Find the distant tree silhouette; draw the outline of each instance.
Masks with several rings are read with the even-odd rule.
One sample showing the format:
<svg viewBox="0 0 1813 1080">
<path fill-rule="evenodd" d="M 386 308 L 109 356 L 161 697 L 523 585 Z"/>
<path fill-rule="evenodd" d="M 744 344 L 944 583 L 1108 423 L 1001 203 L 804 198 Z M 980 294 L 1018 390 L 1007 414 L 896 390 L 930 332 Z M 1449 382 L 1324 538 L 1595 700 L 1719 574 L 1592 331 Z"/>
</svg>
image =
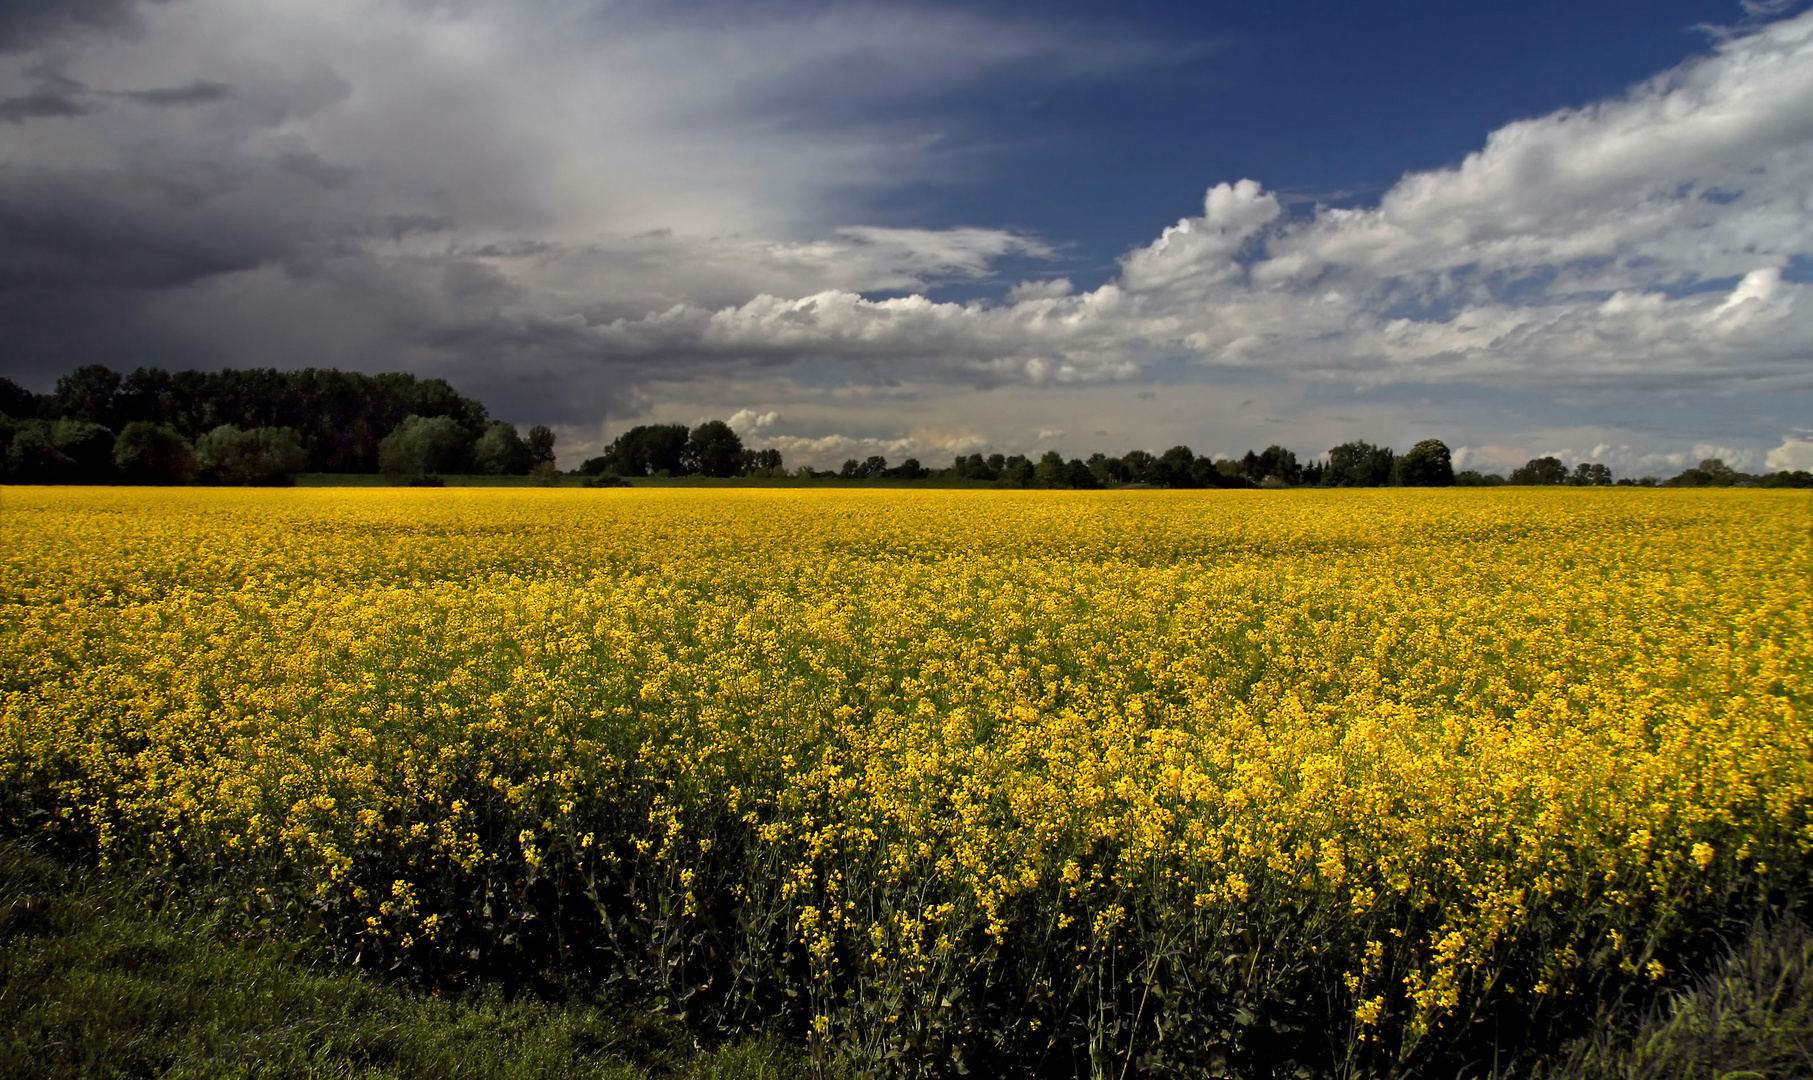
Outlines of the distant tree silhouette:
<svg viewBox="0 0 1813 1080">
<path fill-rule="evenodd" d="M 143 421 L 134 421 L 123 428 L 114 444 L 113 458 L 120 479 L 127 484 L 165 485 L 187 483 L 195 471 L 194 447 L 170 425 Z"/>
<path fill-rule="evenodd" d="M 1512 471 L 1508 479 L 1509 483 L 1515 485 L 1559 485 L 1565 483 L 1568 477 L 1568 470 L 1560 460 L 1550 455 L 1529 460 L 1524 466 Z"/>
<path fill-rule="evenodd" d="M 299 438 L 292 429 L 267 427 L 241 429 L 231 425 L 221 425 L 201 437 L 195 446 L 196 473 L 204 482 L 233 485 L 285 485 L 293 482 L 293 476 L 304 468 L 306 456 Z M 438 417 L 436 422 L 452 423 Z"/>
<path fill-rule="evenodd" d="M 1177 445 L 1167 450 L 1148 465 L 1145 470 L 1145 481 L 1158 486 L 1178 488 L 1191 488 L 1200 486 L 1200 482 L 1191 472 L 1196 460 L 1194 452 L 1187 445 Z"/>
<path fill-rule="evenodd" d="M 4 477 L 7 482 L 18 484 L 93 484 L 110 482 L 115 476 L 113 453 L 115 441 L 113 433 L 98 423 L 76 419 L 32 420 L 10 422 L 4 460 Z"/>
<path fill-rule="evenodd" d="M 1354 441 L 1331 448 L 1321 483 L 1330 487 L 1373 487 L 1387 485 L 1392 477 L 1395 464 L 1395 454 L 1388 448 L 1382 448 L 1363 441 Z"/>
<path fill-rule="evenodd" d="M 623 476 L 681 475 L 685 473 L 686 449 L 690 434 L 685 425 L 679 424 L 638 425 L 620 434 L 599 457 L 585 461 L 581 471 L 590 475 L 600 475 L 608 472 Z"/>
<path fill-rule="evenodd" d="M 526 475 L 537 462 L 529 445 L 524 442 L 513 425 L 502 421 L 497 421 L 490 424 L 472 447 L 472 465 L 478 472 L 491 475 Z"/>
<path fill-rule="evenodd" d="M 35 418 L 38 411 L 37 396 L 9 378 L 0 377 L 0 416 L 21 420 Z"/>
<path fill-rule="evenodd" d="M 112 428 L 117 424 L 115 404 L 122 380 L 119 374 L 101 365 L 85 365 L 59 379 L 53 394 L 56 415 L 62 418 L 84 420 Z"/>
<path fill-rule="evenodd" d="M 1451 486 L 1455 479 L 1450 451 L 1446 444 L 1437 439 L 1427 439 L 1419 442 L 1397 462 L 1399 484 L 1406 486 L 1429 487 Z"/>
<path fill-rule="evenodd" d="M 471 463 L 471 442 L 462 427 L 451 417 L 422 417 L 412 415 L 404 419 L 380 444 L 379 471 L 393 478 L 408 478 L 466 472 Z"/>
<path fill-rule="evenodd" d="M 699 425 L 690 432 L 684 460 L 687 472 L 695 472 L 704 476 L 722 478 L 736 475 L 741 471 L 743 446 L 735 431 L 724 421 L 712 420 Z"/>
<path fill-rule="evenodd" d="M 1295 453 L 1275 444 L 1267 447 L 1261 454 L 1247 456 L 1255 459 L 1253 465 L 1245 474 L 1256 483 L 1270 477 L 1289 485 L 1302 483 L 1301 471 Z"/>
<path fill-rule="evenodd" d="M 1572 486 L 1609 486 L 1614 484 L 1613 474 L 1610 469 L 1603 464 L 1582 462 L 1577 464 L 1573 473 L 1567 477 L 1566 483 Z"/>
<path fill-rule="evenodd" d="M 529 453 L 531 467 L 543 464 L 553 464 L 556 460 L 555 448 L 556 438 L 555 433 L 547 426 L 538 424 L 530 427 L 525 444 Z"/>
</svg>

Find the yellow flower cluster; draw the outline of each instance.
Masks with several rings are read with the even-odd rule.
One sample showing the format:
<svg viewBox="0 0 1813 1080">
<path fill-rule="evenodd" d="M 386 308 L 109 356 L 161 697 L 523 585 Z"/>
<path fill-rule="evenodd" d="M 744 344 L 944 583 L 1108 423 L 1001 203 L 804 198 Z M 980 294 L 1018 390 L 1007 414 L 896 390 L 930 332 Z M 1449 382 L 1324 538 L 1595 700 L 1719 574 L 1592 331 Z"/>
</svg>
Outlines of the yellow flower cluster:
<svg viewBox="0 0 1813 1080">
<path fill-rule="evenodd" d="M 574 867 L 596 903 L 612 874 L 659 875 L 633 902 L 644 921 L 695 924 L 726 902 L 770 913 L 809 971 L 812 1030 L 883 1049 L 1007 949 L 1052 944 L 1015 984 L 1114 997 L 1115 941 L 1136 942 L 1145 986 L 1207 954 L 1238 953 L 1249 981 L 1288 934 L 1328 965 L 1355 1043 L 1394 1023 L 1400 1056 L 1480 995 L 1558 995 L 1594 965 L 1653 976 L 1683 910 L 1770 875 L 1803 874 L 1813 834 L 1813 638 L 1806 497 L 1771 491 L 1493 490 L 1310 492 L 1036 492 L 452 489 L 164 490 L 9 488 L 0 498 L 0 673 L 9 784 L 96 835 L 103 851 L 161 867 L 265 865 L 356 914 L 363 933 L 417 950 L 454 931 L 445 882 L 514 865 L 527 877 Z"/>
</svg>

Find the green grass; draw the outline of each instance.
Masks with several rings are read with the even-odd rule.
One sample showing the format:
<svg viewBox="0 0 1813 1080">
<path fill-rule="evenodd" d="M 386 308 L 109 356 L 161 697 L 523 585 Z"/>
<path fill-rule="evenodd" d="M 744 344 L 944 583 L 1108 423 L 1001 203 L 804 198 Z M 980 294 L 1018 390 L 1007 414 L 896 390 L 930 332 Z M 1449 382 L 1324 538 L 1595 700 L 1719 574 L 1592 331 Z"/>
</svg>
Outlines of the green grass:
<svg viewBox="0 0 1813 1080">
<path fill-rule="evenodd" d="M 1586 1042 L 1553 1080 L 1803 1080 L 1813 1076 L 1813 934 L 1799 921 L 1789 919 L 1759 926 L 1725 958 L 1719 967 L 1685 992 L 1673 995 L 1658 1007 Z"/>
<path fill-rule="evenodd" d="M 593 1001 L 507 1001 L 495 987 L 440 998 L 310 962 L 304 950 L 266 934 L 243 940 L 200 899 L 158 905 L 121 880 L 62 866 L 10 842 L 0 841 L 0 1076 L 21 1080 L 79 1078 L 295 1078 L 483 1080 L 547 1077 L 623 1080 L 800 1080 L 821 1075 L 797 1051 L 756 1040 L 701 1053 L 675 1020 Z"/>
<path fill-rule="evenodd" d="M 631 485 L 639 487 L 688 488 L 750 487 L 769 488 L 839 488 L 988 489 L 997 486 L 993 481 L 935 478 L 914 481 L 882 479 L 849 480 L 835 479 L 806 479 L 794 477 L 743 477 L 717 478 L 687 476 L 683 477 L 636 477 L 630 479 Z M 377 474 L 334 474 L 306 473 L 295 476 L 297 487 L 376 487 L 403 486 L 393 478 Z M 528 476 L 446 475 L 441 478 L 446 487 L 536 487 Z M 575 488 L 582 486 L 585 477 L 561 474 L 557 487 Z"/>
<path fill-rule="evenodd" d="M 407 485 L 397 479 L 379 474 L 339 474 L 306 473 L 295 476 L 295 485 L 299 487 L 399 487 Z M 449 475 L 440 477 L 446 487 L 536 487 L 529 476 L 467 475 Z M 580 487 L 581 477 L 561 475 L 557 487 Z"/>
</svg>

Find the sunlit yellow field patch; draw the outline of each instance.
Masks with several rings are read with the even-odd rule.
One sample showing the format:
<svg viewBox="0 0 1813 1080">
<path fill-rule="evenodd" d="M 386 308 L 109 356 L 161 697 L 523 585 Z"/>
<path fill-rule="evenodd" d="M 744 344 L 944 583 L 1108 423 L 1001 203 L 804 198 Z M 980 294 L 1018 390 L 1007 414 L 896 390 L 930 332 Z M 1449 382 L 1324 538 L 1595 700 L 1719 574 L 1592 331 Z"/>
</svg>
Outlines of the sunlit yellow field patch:
<svg viewBox="0 0 1813 1080">
<path fill-rule="evenodd" d="M 1269 1052 L 1321 1024 L 1319 1061 L 1386 1070 L 1461 1046 L 1489 1015 L 1554 1026 L 1666 979 L 1696 932 L 1807 876 L 1813 765 L 1808 499 L 1797 492 L 1594 490 L 1120 492 L 24 489 L 0 492 L 0 664 L 12 827 L 90 837 L 108 857 L 170 875 L 242 874 L 361 957 L 424 973 L 563 964 L 725 1028 L 775 1023 L 864 1057 L 924 1065 L 1157 1051 L 1201 1063 Z"/>
</svg>

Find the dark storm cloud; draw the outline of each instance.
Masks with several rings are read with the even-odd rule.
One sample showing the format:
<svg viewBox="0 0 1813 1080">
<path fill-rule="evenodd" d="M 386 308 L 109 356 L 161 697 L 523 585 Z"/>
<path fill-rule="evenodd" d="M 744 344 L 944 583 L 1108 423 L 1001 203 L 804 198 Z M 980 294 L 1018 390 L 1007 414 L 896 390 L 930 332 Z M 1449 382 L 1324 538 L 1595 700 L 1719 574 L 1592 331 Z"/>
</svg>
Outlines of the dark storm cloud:
<svg viewBox="0 0 1813 1080">
<path fill-rule="evenodd" d="M 49 84 L 22 95 L 0 99 L 0 122 L 16 124 L 47 117 L 79 117 L 93 111 L 94 106 L 79 86 Z"/>
<path fill-rule="evenodd" d="M 98 28 L 119 28 L 133 25 L 139 0 L 0 0 L 0 52 L 28 49 L 65 34 Z"/>
<path fill-rule="evenodd" d="M 124 100 L 135 104 L 157 108 L 170 108 L 205 104 L 221 100 L 231 94 L 231 88 L 221 83 L 198 81 L 182 86 L 132 91 L 95 92 L 75 80 L 50 76 L 30 92 L 0 99 L 0 123 L 21 123 L 42 118 L 70 118 L 84 116 L 98 111 L 106 100 Z"/>
<path fill-rule="evenodd" d="M 284 171 L 308 178 L 323 188 L 337 188 L 345 185 L 356 175 L 356 171 L 350 168 L 334 164 L 311 152 L 294 151 L 281 154 L 276 158 L 276 165 Z"/>
<path fill-rule="evenodd" d="M 167 206 L 157 207 L 120 197 L 134 182 L 128 175 L 100 177 L 81 184 L 64 177 L 21 178 L 0 173 L 0 291 L 101 288 L 106 290 L 171 288 L 227 271 L 249 268 L 280 253 L 286 245 L 280 236 L 250 234 L 198 221 Z"/>
<path fill-rule="evenodd" d="M 148 340 L 193 342 L 195 354 L 242 366 L 322 363 L 445 374 L 518 414 L 577 421 L 623 402 L 646 380 L 690 380 L 746 364 L 783 365 L 788 351 L 754 344 L 726 357 L 658 340 L 615 352 L 595 327 L 684 304 L 733 305 L 765 291 L 798 296 L 841 285 L 911 291 L 933 280 L 982 278 L 1002 253 L 1040 254 L 1042 246 L 998 230 L 839 229 L 824 193 L 911 171 L 915 141 L 897 129 L 855 134 L 838 124 L 752 124 L 748 102 L 801 94 L 799 70 L 821 71 L 812 83 L 862 75 L 825 57 L 897 53 L 901 69 L 944 72 L 900 91 L 928 95 L 996 66 L 1054 52 L 1084 57 L 1090 47 L 1033 30 L 981 34 L 976 19 L 952 11 L 924 21 L 905 8 L 863 18 L 762 19 L 754 29 L 644 26 L 585 42 L 547 38 L 532 9 L 475 6 L 432 20 L 403 5 L 332 11 L 188 0 L 149 10 L 136 37 L 74 36 L 15 65 L 12 119 L 38 141 L 0 146 L 0 363 L 19 374 L 67 359 L 78 341 L 95 361 L 130 356 Z"/>
<path fill-rule="evenodd" d="M 217 82 L 198 80 L 182 86 L 162 87 L 131 91 L 94 91 L 80 82 L 52 73 L 42 73 L 38 86 L 23 94 L 0 98 L 0 123 L 19 123 L 42 118 L 67 118 L 84 116 L 97 111 L 106 100 L 119 100 L 155 108 L 169 108 L 199 105 L 220 101 L 232 93 L 231 87 Z"/>
<path fill-rule="evenodd" d="M 231 88 L 225 84 L 206 80 L 196 80 L 186 85 L 137 91 L 120 91 L 116 96 L 141 104 L 157 107 L 182 106 L 208 103 L 221 100 L 231 94 Z"/>
</svg>

